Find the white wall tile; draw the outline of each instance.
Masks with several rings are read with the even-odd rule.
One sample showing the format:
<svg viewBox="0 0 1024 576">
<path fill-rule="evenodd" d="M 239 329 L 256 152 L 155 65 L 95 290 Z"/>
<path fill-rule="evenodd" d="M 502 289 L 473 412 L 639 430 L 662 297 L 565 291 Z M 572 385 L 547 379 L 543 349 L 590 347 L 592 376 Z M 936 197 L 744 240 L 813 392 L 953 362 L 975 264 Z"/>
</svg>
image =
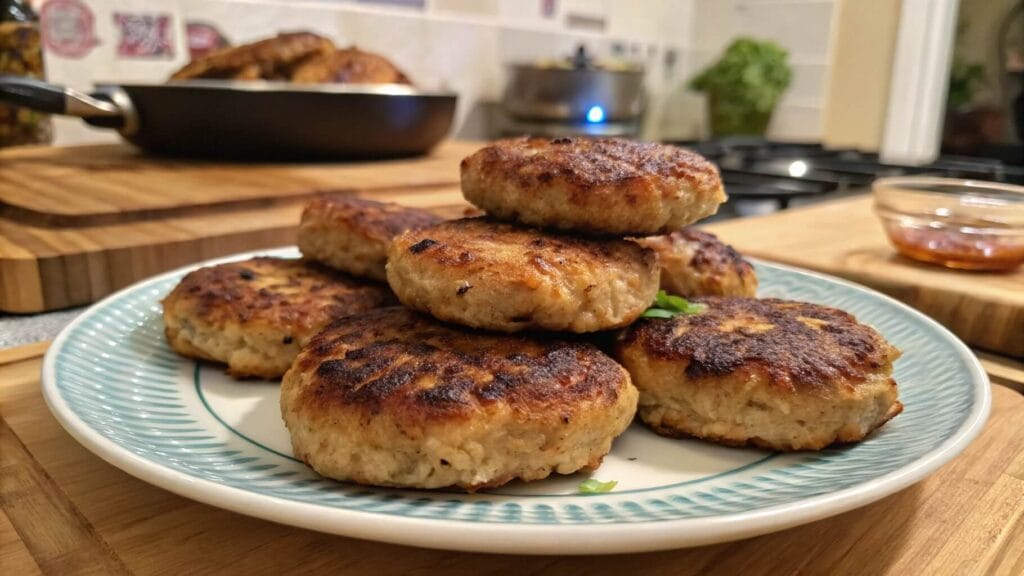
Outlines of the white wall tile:
<svg viewBox="0 0 1024 576">
<path fill-rule="evenodd" d="M 562 30 L 562 3 L 555 0 L 553 6 L 555 11 L 549 16 L 545 16 L 542 11 L 542 4 L 544 0 L 499 0 L 498 13 L 498 21 L 500 25 L 522 28 L 552 30 Z"/>
<path fill-rule="evenodd" d="M 476 18 L 484 18 L 494 20 L 498 17 L 500 10 L 500 0 L 431 0 L 430 4 L 430 8 L 433 13 L 441 15 L 445 15 L 466 16 Z"/>
<path fill-rule="evenodd" d="M 644 0 L 641 10 L 639 3 L 625 1 L 610 1 L 607 6 L 608 27 L 606 31 L 610 36 L 646 42 L 654 42 L 662 40 L 663 23 L 666 18 L 666 0 Z"/>
<path fill-rule="evenodd" d="M 499 29 L 499 58 L 502 65 L 521 62 L 530 62 L 547 59 L 556 59 L 570 57 L 580 45 L 584 46 L 588 54 L 596 58 L 612 58 L 613 45 L 623 45 L 627 54 L 634 51 L 642 58 L 646 44 L 582 33 L 555 32 L 506 27 Z"/>
<path fill-rule="evenodd" d="M 662 41 L 678 46 L 689 47 L 693 45 L 695 30 L 698 23 L 694 21 L 696 9 L 696 0 L 664 0 L 662 12 L 658 18 L 660 25 L 659 35 Z M 648 14 L 649 18 L 654 16 Z"/>
<path fill-rule="evenodd" d="M 700 137 L 706 123 L 704 97 L 687 89 L 686 83 L 693 67 L 691 53 L 682 50 L 674 67 L 675 73 L 670 77 L 664 78 L 657 91 L 652 93 L 649 98 L 647 114 L 645 118 L 643 136 L 648 139 L 691 139 Z"/>
<path fill-rule="evenodd" d="M 424 62 L 439 89 L 455 91 L 459 96 L 456 115 L 455 132 L 467 138 L 486 138 L 485 129 L 478 107 L 483 102 L 494 101 L 499 98 L 501 68 L 495 65 L 499 58 L 498 39 L 493 27 L 487 26 L 435 21 L 431 22 L 428 30 Z"/>
<path fill-rule="evenodd" d="M 789 50 L 792 60 L 822 63 L 827 63 L 832 33 L 833 14 L 835 9 L 833 1 L 769 2 L 746 0 L 736 0 L 736 33 L 761 38 L 770 38 Z"/>
<path fill-rule="evenodd" d="M 598 32 L 610 33 L 609 29 L 611 12 L 613 5 L 622 0 L 558 0 L 561 5 L 561 21 L 563 25 L 567 25 L 571 16 L 580 16 L 604 22 L 604 29 Z M 644 0 L 646 3 L 654 0 Z"/>
<path fill-rule="evenodd" d="M 725 46 L 735 38 L 738 32 L 735 0 L 695 0 L 693 16 L 694 26 L 692 35 L 693 41 L 689 44 L 690 48 L 696 51 L 716 54 L 721 52 Z"/>
<path fill-rule="evenodd" d="M 503 66 L 511 63 L 526 62 L 569 55 L 573 49 L 573 42 L 570 35 L 562 33 L 518 28 L 502 27 L 499 31 L 499 63 Z"/>
<path fill-rule="evenodd" d="M 823 116 L 823 109 L 819 107 L 780 106 L 774 112 L 768 130 L 768 138 L 790 141 L 816 141 L 821 139 Z"/>
<path fill-rule="evenodd" d="M 337 40 L 338 31 L 335 19 L 336 7 L 324 4 L 313 4 L 291 5 L 269 0 L 235 0 L 231 1 L 191 0 L 179 0 L 183 14 L 189 20 L 201 20 L 212 24 L 219 30 L 234 44 L 246 43 L 268 37 L 280 32 L 295 31 L 308 31 L 318 33 Z"/>
<path fill-rule="evenodd" d="M 361 49 L 386 55 L 417 84 L 432 89 L 438 87 L 439 79 L 432 69 L 427 58 L 431 22 L 414 14 L 392 14 L 341 9 L 336 12 L 333 20 L 338 31 L 339 43 L 346 46 L 353 45 Z"/>
<path fill-rule="evenodd" d="M 783 96 L 781 104 L 786 105 L 824 107 L 828 67 L 823 64 L 791 64 L 792 72 L 791 84 Z"/>
</svg>

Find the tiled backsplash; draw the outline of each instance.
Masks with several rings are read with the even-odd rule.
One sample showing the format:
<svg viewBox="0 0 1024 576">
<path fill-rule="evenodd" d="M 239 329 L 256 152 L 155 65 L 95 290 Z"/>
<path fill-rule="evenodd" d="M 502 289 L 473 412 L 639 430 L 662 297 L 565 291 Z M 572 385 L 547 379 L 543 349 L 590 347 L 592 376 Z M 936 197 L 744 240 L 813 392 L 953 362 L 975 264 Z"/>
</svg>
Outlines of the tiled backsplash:
<svg viewBox="0 0 1024 576">
<path fill-rule="evenodd" d="M 805 140 L 820 139 L 835 9 L 838 0 L 327 0 L 297 2 L 261 0 L 43 0 L 58 3 L 57 8 L 84 4 L 91 14 L 97 44 L 78 56 L 47 52 L 48 76 L 52 81 L 87 90 L 95 81 L 161 81 L 186 61 L 184 21 L 201 21 L 214 26 L 233 43 L 246 42 L 284 30 L 306 29 L 325 34 L 341 45 L 351 44 L 388 55 L 422 87 L 452 89 L 460 94 L 456 135 L 486 138 L 484 123 L 478 121 L 481 104 L 498 100 L 505 81 L 506 63 L 567 55 L 580 43 L 597 56 L 621 56 L 646 65 L 649 100 L 644 136 L 651 139 L 699 137 L 705 124 L 702 98 L 685 90 L 685 80 L 710 61 L 738 34 L 771 38 L 790 49 L 795 78 L 770 127 L 770 137 Z M 144 56 L 124 50 L 124 29 L 115 25 L 115 13 L 169 18 L 168 53 Z M 112 141 L 115 136 L 86 127 L 78 121 L 65 119 L 58 122 L 58 143 Z"/>
</svg>

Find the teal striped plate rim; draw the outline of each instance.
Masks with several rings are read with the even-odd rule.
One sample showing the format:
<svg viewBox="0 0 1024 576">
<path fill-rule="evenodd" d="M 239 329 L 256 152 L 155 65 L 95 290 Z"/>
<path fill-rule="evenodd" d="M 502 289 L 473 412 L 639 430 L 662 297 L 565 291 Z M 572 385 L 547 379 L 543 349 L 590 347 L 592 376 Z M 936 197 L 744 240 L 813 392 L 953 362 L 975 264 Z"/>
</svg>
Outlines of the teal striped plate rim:
<svg viewBox="0 0 1024 576">
<path fill-rule="evenodd" d="M 814 302 L 845 309 L 878 329 L 905 353 L 894 368 L 906 411 L 862 443 L 813 453 L 781 454 L 658 437 L 636 423 L 619 439 L 593 478 L 619 481 L 615 491 L 594 495 L 577 494 L 583 475 L 564 476 L 477 494 L 369 488 L 323 479 L 294 459 L 279 413 L 276 382 L 233 382 L 217 368 L 177 357 L 164 341 L 160 300 L 192 266 L 158 276 L 120 291 L 89 308 L 57 337 L 44 359 L 43 394 L 53 414 L 76 440 L 111 464 L 147 482 L 201 502 L 272 521 L 352 537 L 435 548 L 502 553 L 579 554 L 635 552 L 700 545 L 752 536 L 831 516 L 877 500 L 921 480 L 964 449 L 980 432 L 990 408 L 989 380 L 971 351 L 941 325 L 895 300 L 843 280 L 766 262 L 755 262 L 761 285 L 759 295 Z M 264 254 L 295 258 L 297 251 L 289 248 L 235 256 L 218 262 Z"/>
</svg>

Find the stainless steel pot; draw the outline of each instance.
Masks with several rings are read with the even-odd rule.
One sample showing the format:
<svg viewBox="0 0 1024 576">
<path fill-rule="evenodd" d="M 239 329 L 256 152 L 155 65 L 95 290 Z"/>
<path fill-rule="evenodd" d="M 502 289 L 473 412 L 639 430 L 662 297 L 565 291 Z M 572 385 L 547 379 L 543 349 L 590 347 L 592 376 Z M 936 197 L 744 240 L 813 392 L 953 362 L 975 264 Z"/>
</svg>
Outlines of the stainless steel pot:
<svg viewBox="0 0 1024 576">
<path fill-rule="evenodd" d="M 595 64 L 580 50 L 574 59 L 552 63 L 510 64 L 510 78 L 504 94 L 503 105 L 507 113 L 517 118 L 569 122 L 612 122 L 634 120 L 642 114 L 644 103 L 643 79 L 645 74 L 642 67 L 626 65 L 607 65 Z"/>
</svg>

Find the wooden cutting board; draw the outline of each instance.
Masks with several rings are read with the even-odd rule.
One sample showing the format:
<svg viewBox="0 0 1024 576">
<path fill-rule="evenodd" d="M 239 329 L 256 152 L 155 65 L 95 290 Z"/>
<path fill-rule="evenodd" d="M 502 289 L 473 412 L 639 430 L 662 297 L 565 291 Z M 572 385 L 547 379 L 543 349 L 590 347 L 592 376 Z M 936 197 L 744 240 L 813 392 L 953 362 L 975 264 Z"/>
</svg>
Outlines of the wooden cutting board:
<svg viewBox="0 0 1024 576">
<path fill-rule="evenodd" d="M 294 244 L 294 235 L 303 204 L 318 194 L 343 193 L 372 198 L 382 198 L 451 214 L 466 206 L 459 191 L 459 161 L 480 145 L 466 142 L 445 142 L 428 156 L 410 159 L 338 164 L 230 164 L 147 157 L 124 145 L 62 148 L 32 148 L 0 152 L 0 311 L 20 313 L 40 312 L 89 303 L 140 279 L 193 262 L 238 252 Z"/>
<path fill-rule="evenodd" d="M 745 254 L 832 274 L 872 287 L 905 302 L 938 320 L 968 343 L 977 347 L 1017 357 L 1024 357 L 1024 266 L 1010 273 L 985 273 L 956 271 L 915 262 L 900 256 L 890 247 L 879 222 L 872 212 L 870 196 L 861 196 L 845 200 L 820 204 L 758 218 L 727 221 L 708 227 Z"/>
<path fill-rule="evenodd" d="M 130 146 L 33 147 L 0 152 L 0 215 L 18 222 L 49 226 L 93 226 L 154 218 L 196 214 L 199 209 L 264 207 L 275 203 L 305 199 L 322 192 L 357 192 L 371 190 L 434 188 L 459 182 L 458 162 L 480 145 L 471 143 L 447 141 L 428 156 L 407 159 L 344 163 L 232 163 L 160 158 L 146 155 Z"/>
</svg>

